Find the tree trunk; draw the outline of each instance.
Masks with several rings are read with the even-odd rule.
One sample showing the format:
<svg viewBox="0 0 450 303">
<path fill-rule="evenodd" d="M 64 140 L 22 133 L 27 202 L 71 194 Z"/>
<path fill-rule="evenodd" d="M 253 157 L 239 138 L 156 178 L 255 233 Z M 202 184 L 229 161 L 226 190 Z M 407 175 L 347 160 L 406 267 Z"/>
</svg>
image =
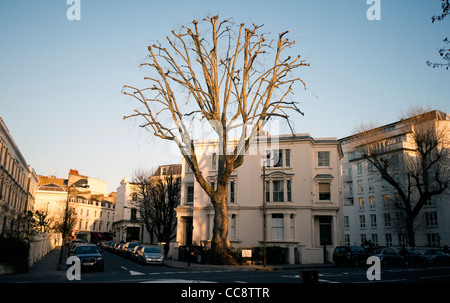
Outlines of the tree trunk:
<svg viewBox="0 0 450 303">
<path fill-rule="evenodd" d="M 414 247 L 415 245 L 414 225 L 414 219 L 411 220 L 407 218 L 406 222 L 406 226 L 408 241 L 408 243 L 410 247 Z"/>
<path fill-rule="evenodd" d="M 227 254 L 227 250 L 230 244 L 228 238 L 228 225 L 227 202 L 227 192 L 225 188 L 225 191 L 219 191 L 211 201 L 214 207 L 215 212 L 214 217 L 213 235 L 211 248 L 213 252 L 217 253 L 218 255 L 222 255 Z"/>
</svg>

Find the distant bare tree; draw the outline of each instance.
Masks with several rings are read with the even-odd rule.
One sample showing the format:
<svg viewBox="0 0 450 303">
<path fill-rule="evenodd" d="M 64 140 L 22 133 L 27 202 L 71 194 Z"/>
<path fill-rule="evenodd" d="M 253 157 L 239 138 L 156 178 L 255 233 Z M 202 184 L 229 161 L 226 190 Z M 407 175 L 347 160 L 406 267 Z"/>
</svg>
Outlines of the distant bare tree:
<svg viewBox="0 0 450 303">
<path fill-rule="evenodd" d="M 449 135 L 447 125 L 447 115 L 438 111 L 426 111 L 420 107 L 415 107 L 405 112 L 403 123 L 409 130 L 409 140 L 400 147 L 392 138 L 386 137 L 384 128 L 368 128 L 364 125 L 357 129 L 358 137 L 361 143 L 357 148 L 360 156 L 370 162 L 380 173 L 382 178 L 394 188 L 398 194 L 400 202 L 394 205 L 406 213 L 405 222 L 409 246 L 415 246 L 414 222 L 424 205 L 434 196 L 440 195 L 450 186 L 449 142 Z"/>
<path fill-rule="evenodd" d="M 67 204 L 68 208 L 66 210 L 66 205 L 64 202 L 64 206 L 61 206 L 56 212 L 53 218 L 52 217 L 52 222 L 51 229 L 58 233 L 60 233 L 66 237 L 74 231 L 77 220 L 77 216 L 75 208 L 69 204 Z M 62 239 L 63 243 L 67 239 Z"/>
<path fill-rule="evenodd" d="M 303 66 L 309 66 L 300 56 L 285 54 L 295 42 L 286 38 L 287 31 L 280 34 L 274 45 L 265 38 L 266 34 L 260 32 L 262 25 L 253 25 L 248 28 L 242 23 L 237 28 L 228 20 L 219 21 L 219 16 L 205 18 L 202 24 L 194 20 L 190 26 L 182 26 L 180 32 L 172 31 L 172 36 L 166 36 L 168 47 L 157 44 L 148 47 L 150 61 L 140 65 L 150 68 L 150 75 L 144 78 L 150 81 L 149 87 L 141 89 L 126 84 L 123 88 L 123 93 L 137 101 L 142 107 L 135 110 L 134 114 L 125 117 L 141 117 L 144 122 L 141 126 L 150 130 L 156 136 L 176 143 L 187 164 L 194 174 L 197 181 L 210 198 L 215 211 L 211 249 L 218 254 L 226 254 L 229 246 L 227 205 L 228 181 L 232 172 L 243 164 L 245 154 L 254 138 L 261 133 L 266 122 L 272 118 L 281 118 L 291 126 L 289 112 L 303 114 L 292 97 L 297 82 L 303 89 L 305 84 L 298 76 L 297 69 Z M 217 187 L 213 188 L 203 175 L 199 165 L 190 126 L 195 119 L 204 121 L 217 137 L 218 147 L 218 171 L 216 183 Z M 237 130 L 241 133 L 235 143 L 229 140 L 230 133 Z"/>
<path fill-rule="evenodd" d="M 145 171 L 139 171 L 134 178 L 135 189 L 137 196 L 137 200 L 135 204 L 145 225 L 147 230 L 151 236 L 156 235 L 158 242 L 165 242 L 164 251 L 166 257 L 169 250 L 169 244 L 176 236 L 176 225 L 177 221 L 175 209 L 178 205 L 180 200 L 181 182 L 180 177 L 177 178 L 172 175 L 162 176 L 155 176 Z"/>
</svg>

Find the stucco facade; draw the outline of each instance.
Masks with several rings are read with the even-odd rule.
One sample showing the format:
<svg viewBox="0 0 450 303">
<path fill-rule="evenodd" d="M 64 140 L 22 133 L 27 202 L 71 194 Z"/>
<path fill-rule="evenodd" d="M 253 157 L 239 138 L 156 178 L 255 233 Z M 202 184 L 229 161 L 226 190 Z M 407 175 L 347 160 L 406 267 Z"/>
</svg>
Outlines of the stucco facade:
<svg viewBox="0 0 450 303">
<path fill-rule="evenodd" d="M 228 190 L 228 237 L 232 247 L 261 247 L 263 243 L 263 203 L 266 199 L 266 246 L 288 247 L 289 251 L 287 259 L 288 263 L 323 263 L 323 245 L 327 245 L 329 261 L 331 251 L 335 246 L 343 243 L 342 222 L 343 197 L 341 193 L 342 185 L 341 163 L 342 153 L 338 141 L 334 138 L 315 139 L 306 134 L 301 134 L 294 136 L 270 137 L 279 144 L 262 147 L 264 139 L 255 140 L 246 153 L 244 163 L 231 174 Z M 178 245 L 207 244 L 212 240 L 214 211 L 210 199 L 196 181 L 183 159 L 182 164 L 182 177 L 181 204 L 176 208 L 178 221 L 177 230 Z M 195 144 L 198 160 L 202 174 L 211 184 L 215 184 L 217 175 L 218 157 L 216 153 L 211 151 L 212 141 L 200 141 Z"/>
</svg>

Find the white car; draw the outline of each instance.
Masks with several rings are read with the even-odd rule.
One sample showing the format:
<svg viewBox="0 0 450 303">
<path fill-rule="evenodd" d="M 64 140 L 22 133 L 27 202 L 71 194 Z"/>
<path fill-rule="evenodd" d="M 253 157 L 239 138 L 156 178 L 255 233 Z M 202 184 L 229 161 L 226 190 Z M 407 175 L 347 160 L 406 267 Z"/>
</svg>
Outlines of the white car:
<svg viewBox="0 0 450 303">
<path fill-rule="evenodd" d="M 164 264 L 164 256 L 161 252 L 159 248 L 154 246 L 143 246 L 138 252 L 137 262 L 140 264 Z"/>
</svg>

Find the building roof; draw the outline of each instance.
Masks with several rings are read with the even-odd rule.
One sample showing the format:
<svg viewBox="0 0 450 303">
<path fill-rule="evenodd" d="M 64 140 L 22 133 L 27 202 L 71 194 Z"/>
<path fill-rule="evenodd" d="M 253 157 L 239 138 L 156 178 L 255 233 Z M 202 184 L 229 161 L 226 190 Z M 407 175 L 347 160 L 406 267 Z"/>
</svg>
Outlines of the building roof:
<svg viewBox="0 0 450 303">
<path fill-rule="evenodd" d="M 166 165 L 160 165 L 156 171 L 155 170 L 154 176 L 161 176 L 163 172 L 163 168 L 167 168 L 166 169 L 165 175 L 180 175 L 182 167 L 181 164 L 170 164 Z"/>
</svg>

